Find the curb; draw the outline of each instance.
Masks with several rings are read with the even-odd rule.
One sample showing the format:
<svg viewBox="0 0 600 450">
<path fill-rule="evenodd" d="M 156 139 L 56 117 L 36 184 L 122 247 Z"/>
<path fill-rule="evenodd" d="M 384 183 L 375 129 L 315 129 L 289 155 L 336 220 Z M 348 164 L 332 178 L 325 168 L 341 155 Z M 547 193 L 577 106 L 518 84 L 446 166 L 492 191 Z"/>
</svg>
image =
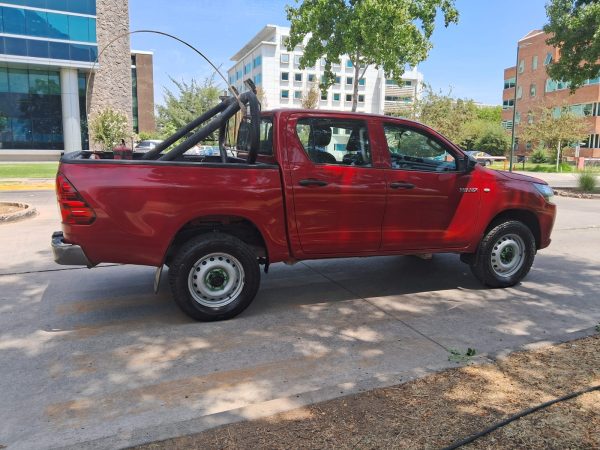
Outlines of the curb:
<svg viewBox="0 0 600 450">
<path fill-rule="evenodd" d="M 13 222 L 31 217 L 37 215 L 37 210 L 28 204 L 23 203 L 7 202 L 0 202 L 0 204 L 11 206 L 19 207 L 25 209 L 12 213 L 0 214 L 0 224 L 5 223 Z"/>
</svg>

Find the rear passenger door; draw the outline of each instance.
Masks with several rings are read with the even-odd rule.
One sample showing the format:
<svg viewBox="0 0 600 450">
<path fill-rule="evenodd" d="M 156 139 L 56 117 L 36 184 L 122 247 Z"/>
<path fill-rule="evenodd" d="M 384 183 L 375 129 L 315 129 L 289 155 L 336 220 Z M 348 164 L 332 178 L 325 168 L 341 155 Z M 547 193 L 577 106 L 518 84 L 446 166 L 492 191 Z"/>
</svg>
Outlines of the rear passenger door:
<svg viewBox="0 0 600 450">
<path fill-rule="evenodd" d="M 386 188 L 383 171 L 373 167 L 369 126 L 366 120 L 296 115 L 291 116 L 288 125 L 289 132 L 287 146 L 289 166 L 293 188 L 293 196 L 296 228 L 302 250 L 305 254 L 353 254 L 378 250 L 381 243 L 381 228 L 385 206 Z"/>
</svg>

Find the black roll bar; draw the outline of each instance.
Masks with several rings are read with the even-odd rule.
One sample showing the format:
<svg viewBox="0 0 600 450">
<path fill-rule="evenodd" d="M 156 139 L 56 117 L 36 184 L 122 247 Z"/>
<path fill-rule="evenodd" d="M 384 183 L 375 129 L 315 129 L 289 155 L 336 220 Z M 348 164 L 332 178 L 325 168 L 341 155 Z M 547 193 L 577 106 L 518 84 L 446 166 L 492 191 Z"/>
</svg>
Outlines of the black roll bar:
<svg viewBox="0 0 600 450">
<path fill-rule="evenodd" d="M 255 164 L 258 152 L 260 139 L 260 105 L 255 93 L 249 91 L 239 95 L 239 101 L 234 98 L 226 98 L 219 104 L 180 129 L 144 155 L 143 159 L 155 159 L 161 152 L 196 128 L 212 118 L 210 122 L 167 153 L 159 157 L 158 160 L 165 161 L 170 161 L 177 158 L 214 132 L 219 130 L 219 145 L 222 161 L 227 163 L 227 154 L 224 145 L 225 133 L 229 119 L 235 115 L 240 109 L 240 103 L 249 106 L 251 126 L 250 141 L 250 147 L 247 158 L 248 164 Z"/>
</svg>

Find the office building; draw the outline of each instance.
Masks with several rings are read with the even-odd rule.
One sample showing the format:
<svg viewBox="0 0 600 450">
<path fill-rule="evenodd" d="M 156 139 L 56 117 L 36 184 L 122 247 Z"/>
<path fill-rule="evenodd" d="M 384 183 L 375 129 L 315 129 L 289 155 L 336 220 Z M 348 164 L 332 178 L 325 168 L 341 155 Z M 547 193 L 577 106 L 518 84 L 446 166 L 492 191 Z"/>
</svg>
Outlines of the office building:
<svg viewBox="0 0 600 450">
<path fill-rule="evenodd" d="M 230 59 L 236 63 L 228 70 L 229 83 L 242 92 L 246 89 L 243 84 L 244 79 L 250 78 L 263 92 L 263 109 L 290 108 L 300 108 L 303 98 L 313 85 L 318 85 L 324 72 L 325 62 L 322 58 L 311 68 L 299 69 L 300 59 L 303 53 L 303 46 L 299 45 L 291 52 L 286 49 L 290 28 L 268 24 Z M 377 114 L 390 113 L 398 113 L 411 104 L 420 94 L 423 77 L 416 69 L 406 72 L 403 77 L 401 85 L 385 78 L 383 71 L 370 65 L 359 82 L 357 105 L 357 111 Z M 332 110 L 351 110 L 353 90 L 354 68 L 349 58 L 345 55 L 337 65 L 333 65 L 332 69 L 336 76 L 335 82 L 324 96 L 321 92 L 317 108 Z"/>
<path fill-rule="evenodd" d="M 563 108 L 567 108 L 587 121 L 591 132 L 581 144 L 580 157 L 600 158 L 600 76 L 589 80 L 572 94 L 567 83 L 551 79 L 546 70 L 548 65 L 560 57 L 559 50 L 546 44 L 547 34 L 540 30 L 534 30 L 519 41 L 518 66 L 504 69 L 504 78 L 502 124 L 509 131 L 514 126 L 517 139 L 516 153 L 526 154 L 533 150 L 532 144 L 519 139 L 519 129 L 526 123 L 535 123 L 536 112 L 542 107 L 553 108 L 554 115 L 560 115 Z M 513 125 L 513 110 L 516 98 L 515 120 Z M 573 154 L 573 149 L 565 151 L 568 156 Z"/>
<path fill-rule="evenodd" d="M 76 151 L 90 146 L 86 120 L 108 107 L 124 113 L 133 126 L 132 56 L 130 50 L 128 0 L 1 0 L 0 5 L 0 159 L 57 159 L 63 151 Z M 146 85 L 153 79 L 144 74 L 143 81 L 137 80 L 143 93 L 152 92 Z M 152 123 L 139 112 L 139 124 L 153 129 Z M 146 74 L 148 63 L 144 62 L 142 72 Z"/>
</svg>

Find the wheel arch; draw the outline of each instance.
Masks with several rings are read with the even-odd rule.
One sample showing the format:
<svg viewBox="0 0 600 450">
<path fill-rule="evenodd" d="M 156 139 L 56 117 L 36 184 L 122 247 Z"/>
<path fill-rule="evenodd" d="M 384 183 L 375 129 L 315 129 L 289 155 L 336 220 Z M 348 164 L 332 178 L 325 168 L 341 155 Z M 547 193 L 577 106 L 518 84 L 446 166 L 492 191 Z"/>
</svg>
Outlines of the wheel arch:
<svg viewBox="0 0 600 450">
<path fill-rule="evenodd" d="M 239 239 L 248 245 L 255 253 L 258 258 L 268 262 L 268 247 L 263 234 L 258 226 L 252 221 L 245 217 L 237 215 L 207 215 L 205 216 L 200 216 L 190 220 L 181 227 L 175 234 L 163 257 L 163 262 L 168 265 L 179 248 L 190 239 L 197 236 L 209 233 L 221 233 L 230 235 Z"/>
<path fill-rule="evenodd" d="M 485 230 L 484 235 L 488 233 L 493 228 L 499 224 L 505 222 L 512 220 L 520 221 L 528 227 L 532 233 L 535 239 L 536 249 L 541 249 L 541 229 L 538 217 L 535 213 L 529 210 L 519 209 L 508 209 L 510 210 L 505 210 L 497 214 L 488 224 Z"/>
</svg>

